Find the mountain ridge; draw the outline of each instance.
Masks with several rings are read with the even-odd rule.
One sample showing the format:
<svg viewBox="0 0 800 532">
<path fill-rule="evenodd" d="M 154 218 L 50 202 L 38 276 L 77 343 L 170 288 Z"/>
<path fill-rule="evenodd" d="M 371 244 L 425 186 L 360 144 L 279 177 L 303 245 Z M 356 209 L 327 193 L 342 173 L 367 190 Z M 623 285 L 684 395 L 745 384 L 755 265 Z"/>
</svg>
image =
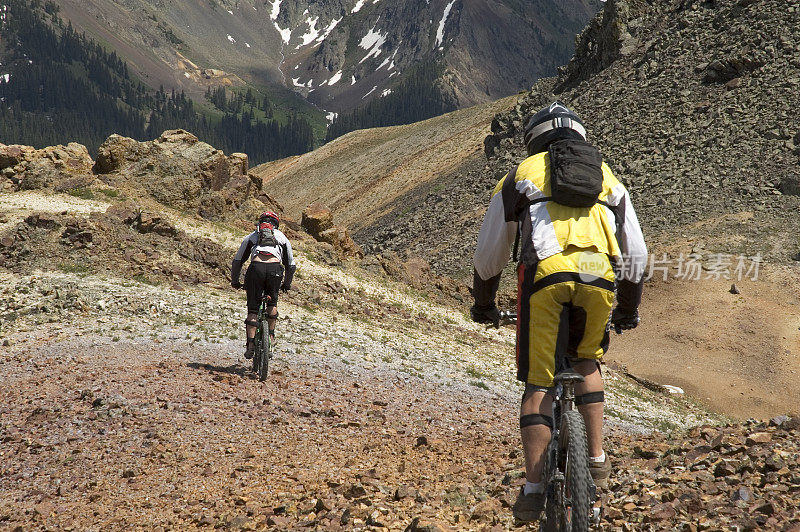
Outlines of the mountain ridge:
<svg viewBox="0 0 800 532">
<path fill-rule="evenodd" d="M 446 96 L 453 98 L 459 108 L 507 96 L 568 60 L 574 36 L 601 4 L 595 0 L 560 0 L 556 5 L 539 1 L 523 6 L 512 0 L 429 0 L 424 3 L 349 0 L 299 1 L 214 0 L 202 6 L 183 0 L 166 4 L 150 0 L 57 0 L 57 4 L 77 27 L 99 36 L 131 62 L 149 85 L 185 90 L 190 96 L 198 96 L 209 84 L 281 86 L 300 92 L 321 109 L 338 113 L 355 107 L 392 89 L 403 73 L 419 60 L 441 62 L 446 72 L 438 82 Z"/>
</svg>

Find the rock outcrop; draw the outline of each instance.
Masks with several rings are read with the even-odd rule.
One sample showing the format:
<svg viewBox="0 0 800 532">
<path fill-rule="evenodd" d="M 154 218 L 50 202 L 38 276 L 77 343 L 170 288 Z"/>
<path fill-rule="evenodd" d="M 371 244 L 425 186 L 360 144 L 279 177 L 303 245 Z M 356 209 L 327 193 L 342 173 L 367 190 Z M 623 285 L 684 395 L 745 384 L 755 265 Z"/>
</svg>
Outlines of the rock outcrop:
<svg viewBox="0 0 800 532">
<path fill-rule="evenodd" d="M 38 149 L 29 146 L 0 144 L 0 191 L 8 191 L 53 188 L 58 191 L 65 191 L 90 185 L 95 179 L 92 170 L 93 162 L 85 146 L 75 143 L 70 143 L 65 146 L 61 145 Z"/>
<path fill-rule="evenodd" d="M 302 215 L 301 225 L 315 240 L 331 245 L 336 253 L 343 258 L 352 258 L 363 257 L 363 253 L 361 249 L 353 240 L 350 236 L 346 228 L 334 224 L 333 217 L 331 210 L 322 204 L 314 203 L 306 208 Z"/>
<path fill-rule="evenodd" d="M 162 204 L 184 211 L 194 212 L 207 219 L 233 221 L 256 219 L 259 213 L 268 210 L 283 212 L 283 207 L 263 190 L 261 178 L 250 173 L 248 155 L 237 152 L 229 156 L 198 139 L 195 135 L 182 130 L 172 130 L 165 132 L 155 141 L 141 142 L 115 134 L 110 136 L 99 148 L 96 161 L 92 160 L 85 146 L 75 143 L 38 149 L 28 146 L 0 145 L 0 191 L 46 189 L 80 195 L 87 189 L 106 189 L 110 187 L 129 192 L 135 197 L 150 197 Z"/>
<path fill-rule="evenodd" d="M 91 273 L 108 272 L 153 283 L 179 281 L 193 284 L 224 280 L 229 273 L 230 251 L 210 239 L 191 235 L 177 228 L 164 214 L 140 208 L 133 201 L 112 205 L 104 212 L 93 213 L 88 218 L 78 215 L 38 213 L 29 215 L 0 239 L 0 266 L 14 272 L 27 272 L 38 268 Z"/>
<path fill-rule="evenodd" d="M 171 130 L 163 133 L 158 139 L 148 142 L 141 142 L 117 135 L 112 135 L 100 146 L 94 169 L 102 181 L 115 186 L 131 180 L 160 203 L 179 209 L 192 211 L 207 219 L 223 219 L 232 213 L 249 220 L 256 218 L 259 213 L 268 208 L 279 212 L 283 209 L 262 190 L 260 179 L 248 173 L 249 169 L 247 155 L 239 153 L 228 156 L 206 143 L 199 141 L 195 135 L 182 130 Z"/>
<path fill-rule="evenodd" d="M 512 112 L 498 116 L 491 136 L 486 141 L 490 170 L 486 176 L 502 174 L 525 157 L 520 124 L 541 106 L 558 98 L 575 109 L 584 121 L 590 137 L 631 192 L 646 234 L 654 235 L 716 216 L 745 211 L 756 212 L 756 223 L 733 229 L 732 238 L 748 232 L 748 254 L 760 253 L 784 261 L 799 251 L 796 238 L 765 244 L 780 226 L 782 234 L 796 234 L 800 227 L 795 211 L 800 204 L 793 192 L 799 175 L 797 140 L 800 123 L 796 110 L 796 95 L 800 87 L 800 27 L 797 23 L 800 5 L 772 0 L 735 0 L 663 2 L 652 3 L 630 0 L 609 0 L 605 9 L 580 36 L 576 56 L 557 79 L 538 82 Z"/>
</svg>

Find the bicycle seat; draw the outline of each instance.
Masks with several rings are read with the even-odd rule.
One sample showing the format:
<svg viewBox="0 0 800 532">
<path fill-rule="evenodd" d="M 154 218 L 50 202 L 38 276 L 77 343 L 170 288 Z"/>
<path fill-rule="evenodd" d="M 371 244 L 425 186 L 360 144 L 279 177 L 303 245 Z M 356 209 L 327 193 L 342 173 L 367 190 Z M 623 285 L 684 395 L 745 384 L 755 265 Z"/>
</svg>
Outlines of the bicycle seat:
<svg viewBox="0 0 800 532">
<path fill-rule="evenodd" d="M 583 376 L 573 369 L 567 369 L 558 373 L 554 378 L 554 384 L 560 383 L 564 384 L 565 383 L 580 383 L 585 381 Z"/>
</svg>

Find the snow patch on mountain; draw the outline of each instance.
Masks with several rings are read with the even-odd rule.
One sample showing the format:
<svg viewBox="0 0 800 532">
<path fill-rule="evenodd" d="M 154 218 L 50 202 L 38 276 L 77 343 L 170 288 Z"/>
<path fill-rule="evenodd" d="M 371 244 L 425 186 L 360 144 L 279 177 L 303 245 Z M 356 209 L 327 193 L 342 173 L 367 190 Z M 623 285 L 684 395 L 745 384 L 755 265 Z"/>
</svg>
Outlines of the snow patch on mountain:
<svg viewBox="0 0 800 532">
<path fill-rule="evenodd" d="M 291 29 L 288 28 L 284 29 L 280 28 L 280 26 L 276 23 L 273 24 L 281 36 L 282 40 L 284 44 L 288 44 L 291 38 Z"/>
<path fill-rule="evenodd" d="M 284 44 L 288 44 L 291 38 L 292 30 L 288 27 L 284 29 L 279 26 L 277 19 L 280 13 L 280 7 L 283 0 L 274 0 L 271 6 L 270 18 L 274 26 L 279 33 L 281 37 Z"/>
<path fill-rule="evenodd" d="M 313 19 L 309 16 L 306 21 L 309 29 L 305 34 L 301 36 L 301 44 L 298 44 L 296 48 L 306 45 L 317 40 L 320 36 L 319 30 L 317 30 L 316 25 L 319 20 L 319 17 L 313 18 Z"/>
<path fill-rule="evenodd" d="M 400 49 L 400 45 L 403 44 L 401 40 L 397 48 L 392 55 L 388 57 L 378 66 L 376 70 L 378 70 L 388 65 L 387 70 L 391 70 L 395 68 L 394 60 L 396 56 Z"/>
<path fill-rule="evenodd" d="M 313 80 L 309 80 L 306 84 L 300 83 L 299 80 L 301 78 L 297 77 L 299 78 L 292 78 L 292 82 L 295 87 L 306 88 L 313 88 Z"/>
<path fill-rule="evenodd" d="M 378 31 L 376 31 L 374 26 L 361 40 L 359 44 L 360 47 L 368 51 L 368 52 L 358 64 L 362 63 L 371 57 L 377 57 L 381 52 L 381 46 L 385 43 L 388 36 L 388 32 L 383 34 Z"/>
<path fill-rule="evenodd" d="M 342 70 L 340 70 L 332 76 L 328 81 L 328 85 L 330 86 L 335 84 L 342 79 L 342 74 L 343 74 Z"/>
<path fill-rule="evenodd" d="M 0 80 L 2 80 L 6 83 L 9 83 L 11 76 L 11 74 L 8 73 L 0 75 Z"/>
<path fill-rule="evenodd" d="M 343 17 L 339 17 L 341 18 L 332 20 L 328 27 L 323 30 L 321 34 L 317 40 L 321 41 L 328 37 L 328 36 L 343 19 Z"/>
<path fill-rule="evenodd" d="M 235 44 L 236 42 L 236 40 L 229 34 L 228 33 L 227 38 L 230 42 Z"/>
<path fill-rule="evenodd" d="M 443 42 L 445 25 L 448 18 L 451 10 L 456 0 L 451 0 L 445 8 L 443 15 L 438 27 L 437 31 L 436 42 L 436 47 L 441 48 Z"/>
<path fill-rule="evenodd" d="M 282 2 L 282 0 L 274 0 L 271 7 L 270 20 L 274 22 L 276 21 L 278 16 L 280 12 L 280 6 Z"/>
<path fill-rule="evenodd" d="M 377 86 L 374 86 L 373 88 L 362 97 L 362 100 L 366 98 L 371 94 L 377 89 Z"/>
</svg>

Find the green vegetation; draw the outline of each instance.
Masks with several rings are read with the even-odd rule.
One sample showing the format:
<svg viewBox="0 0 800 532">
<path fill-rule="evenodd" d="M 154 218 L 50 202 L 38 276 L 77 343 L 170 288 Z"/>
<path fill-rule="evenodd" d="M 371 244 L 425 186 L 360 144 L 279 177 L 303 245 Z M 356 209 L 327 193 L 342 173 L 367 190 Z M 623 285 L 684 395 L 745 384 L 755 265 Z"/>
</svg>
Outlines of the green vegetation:
<svg viewBox="0 0 800 532">
<path fill-rule="evenodd" d="M 106 196 L 110 198 L 117 198 L 120 196 L 120 192 L 118 190 L 114 189 L 101 189 L 99 192 Z"/>
<path fill-rule="evenodd" d="M 93 191 L 87 188 L 79 187 L 81 188 L 74 188 L 67 191 L 69 195 L 83 199 L 90 200 L 95 199 Z"/>
<path fill-rule="evenodd" d="M 478 379 L 483 379 L 494 380 L 490 374 L 485 373 L 478 369 L 474 367 L 470 367 L 466 369 L 466 373 L 471 377 Z"/>
<path fill-rule="evenodd" d="M 57 268 L 61 271 L 66 273 L 85 274 L 91 273 L 92 269 L 89 265 L 81 263 L 73 262 L 65 262 L 63 263 L 58 263 Z"/>
</svg>

